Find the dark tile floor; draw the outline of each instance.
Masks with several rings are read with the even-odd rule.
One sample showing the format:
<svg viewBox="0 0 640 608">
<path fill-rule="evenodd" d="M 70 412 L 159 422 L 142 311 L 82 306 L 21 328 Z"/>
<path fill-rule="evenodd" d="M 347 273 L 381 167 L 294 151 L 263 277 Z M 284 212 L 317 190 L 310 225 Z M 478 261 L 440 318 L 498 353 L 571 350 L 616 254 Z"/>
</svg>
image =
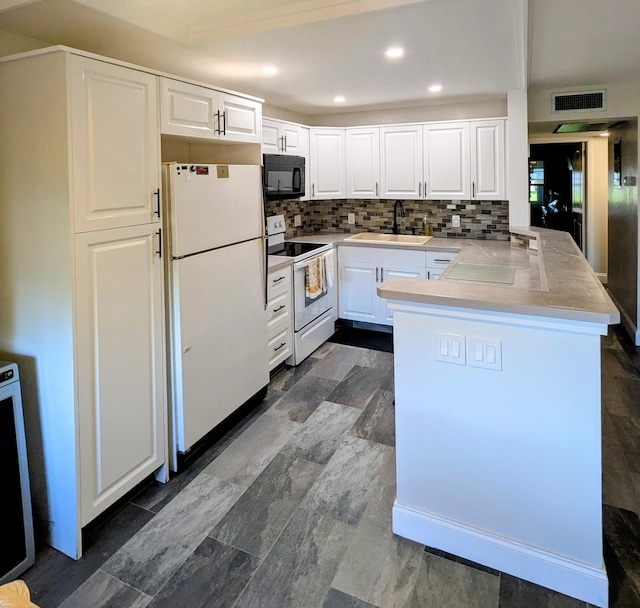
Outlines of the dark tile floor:
<svg viewBox="0 0 640 608">
<path fill-rule="evenodd" d="M 39 552 L 35 566 L 23 576 L 41 608 L 243 607 L 312 608 L 587 608 L 587 604 L 393 535 L 390 524 L 394 491 L 393 360 L 388 340 L 377 335 L 372 349 L 360 346 L 357 336 L 326 344 L 300 366 L 283 370 L 272 379 L 266 400 L 185 471 L 166 484 L 148 486 L 87 537 L 85 557 L 76 562 L 50 548 Z M 610 577 L 610 608 L 640 608 L 640 350 L 635 348 L 623 332 L 616 328 L 602 342 L 605 563 Z"/>
</svg>

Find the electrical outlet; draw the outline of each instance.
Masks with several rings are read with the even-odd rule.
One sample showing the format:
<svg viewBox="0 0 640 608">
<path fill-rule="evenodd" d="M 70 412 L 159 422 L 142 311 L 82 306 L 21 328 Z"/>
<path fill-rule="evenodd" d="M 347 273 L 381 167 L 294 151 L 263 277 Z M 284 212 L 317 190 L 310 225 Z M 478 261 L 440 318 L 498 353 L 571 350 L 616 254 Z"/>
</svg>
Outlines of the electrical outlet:
<svg viewBox="0 0 640 608">
<path fill-rule="evenodd" d="M 296 214 L 298 215 L 294 215 L 294 227 L 299 227 L 302 225 L 301 216 L 302 215 Z"/>
<path fill-rule="evenodd" d="M 454 214 L 450 217 L 452 217 L 452 227 L 455 228 L 459 228 L 460 226 L 460 215 Z"/>
<path fill-rule="evenodd" d="M 348 224 L 355 224 L 355 213 L 348 213 Z"/>
</svg>

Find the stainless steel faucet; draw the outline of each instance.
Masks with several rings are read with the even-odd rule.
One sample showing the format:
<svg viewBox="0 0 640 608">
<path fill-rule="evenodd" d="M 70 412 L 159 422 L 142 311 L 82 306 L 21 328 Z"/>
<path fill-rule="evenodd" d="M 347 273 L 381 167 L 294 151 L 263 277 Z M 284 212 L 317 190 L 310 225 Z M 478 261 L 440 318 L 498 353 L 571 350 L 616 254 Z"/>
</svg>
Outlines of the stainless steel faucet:
<svg viewBox="0 0 640 608">
<path fill-rule="evenodd" d="M 397 216 L 398 206 L 400 209 L 401 217 L 403 218 L 405 217 L 405 213 L 403 204 L 401 200 L 396 200 L 394 204 L 393 230 L 393 234 L 398 234 L 398 225 Z"/>
</svg>

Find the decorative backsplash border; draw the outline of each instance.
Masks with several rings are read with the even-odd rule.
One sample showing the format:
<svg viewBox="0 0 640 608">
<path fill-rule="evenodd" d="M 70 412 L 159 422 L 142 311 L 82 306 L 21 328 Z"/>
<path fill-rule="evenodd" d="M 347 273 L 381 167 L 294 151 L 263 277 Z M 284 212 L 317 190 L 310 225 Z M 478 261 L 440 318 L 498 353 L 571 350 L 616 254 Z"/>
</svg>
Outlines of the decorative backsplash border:
<svg viewBox="0 0 640 608">
<path fill-rule="evenodd" d="M 393 225 L 393 209 L 395 200 L 362 199 L 339 199 L 335 200 L 313 201 L 288 200 L 267 202 L 267 215 L 284 214 L 288 229 L 285 238 L 291 238 L 303 234 L 316 233 L 390 232 Z M 398 219 L 400 233 L 423 233 L 423 220 L 425 216 L 432 236 L 494 240 L 510 240 L 508 208 L 508 201 L 429 201 L 402 200 L 406 217 Z M 455 214 L 460 216 L 460 227 L 452 227 L 451 217 Z M 293 219 L 300 214 L 301 226 L 295 228 Z M 352 212 L 355 216 L 355 224 L 348 224 L 348 216 Z"/>
</svg>

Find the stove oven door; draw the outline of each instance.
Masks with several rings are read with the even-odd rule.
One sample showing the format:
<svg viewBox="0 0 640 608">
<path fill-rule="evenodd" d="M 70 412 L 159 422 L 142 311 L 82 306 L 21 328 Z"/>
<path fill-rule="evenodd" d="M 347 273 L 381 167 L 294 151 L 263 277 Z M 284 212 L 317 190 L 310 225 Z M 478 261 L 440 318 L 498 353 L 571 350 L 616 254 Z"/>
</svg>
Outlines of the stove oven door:
<svg viewBox="0 0 640 608">
<path fill-rule="evenodd" d="M 306 287 L 306 270 L 309 264 L 315 264 L 317 259 L 320 258 L 322 268 L 324 269 L 325 260 L 323 255 L 313 256 L 301 262 L 297 262 L 293 265 L 294 305 L 294 329 L 297 332 L 314 321 L 324 313 L 332 308 L 335 298 L 335 283 L 332 287 L 328 287 L 326 274 L 323 269 L 323 294 L 312 298 L 308 298 Z"/>
</svg>

